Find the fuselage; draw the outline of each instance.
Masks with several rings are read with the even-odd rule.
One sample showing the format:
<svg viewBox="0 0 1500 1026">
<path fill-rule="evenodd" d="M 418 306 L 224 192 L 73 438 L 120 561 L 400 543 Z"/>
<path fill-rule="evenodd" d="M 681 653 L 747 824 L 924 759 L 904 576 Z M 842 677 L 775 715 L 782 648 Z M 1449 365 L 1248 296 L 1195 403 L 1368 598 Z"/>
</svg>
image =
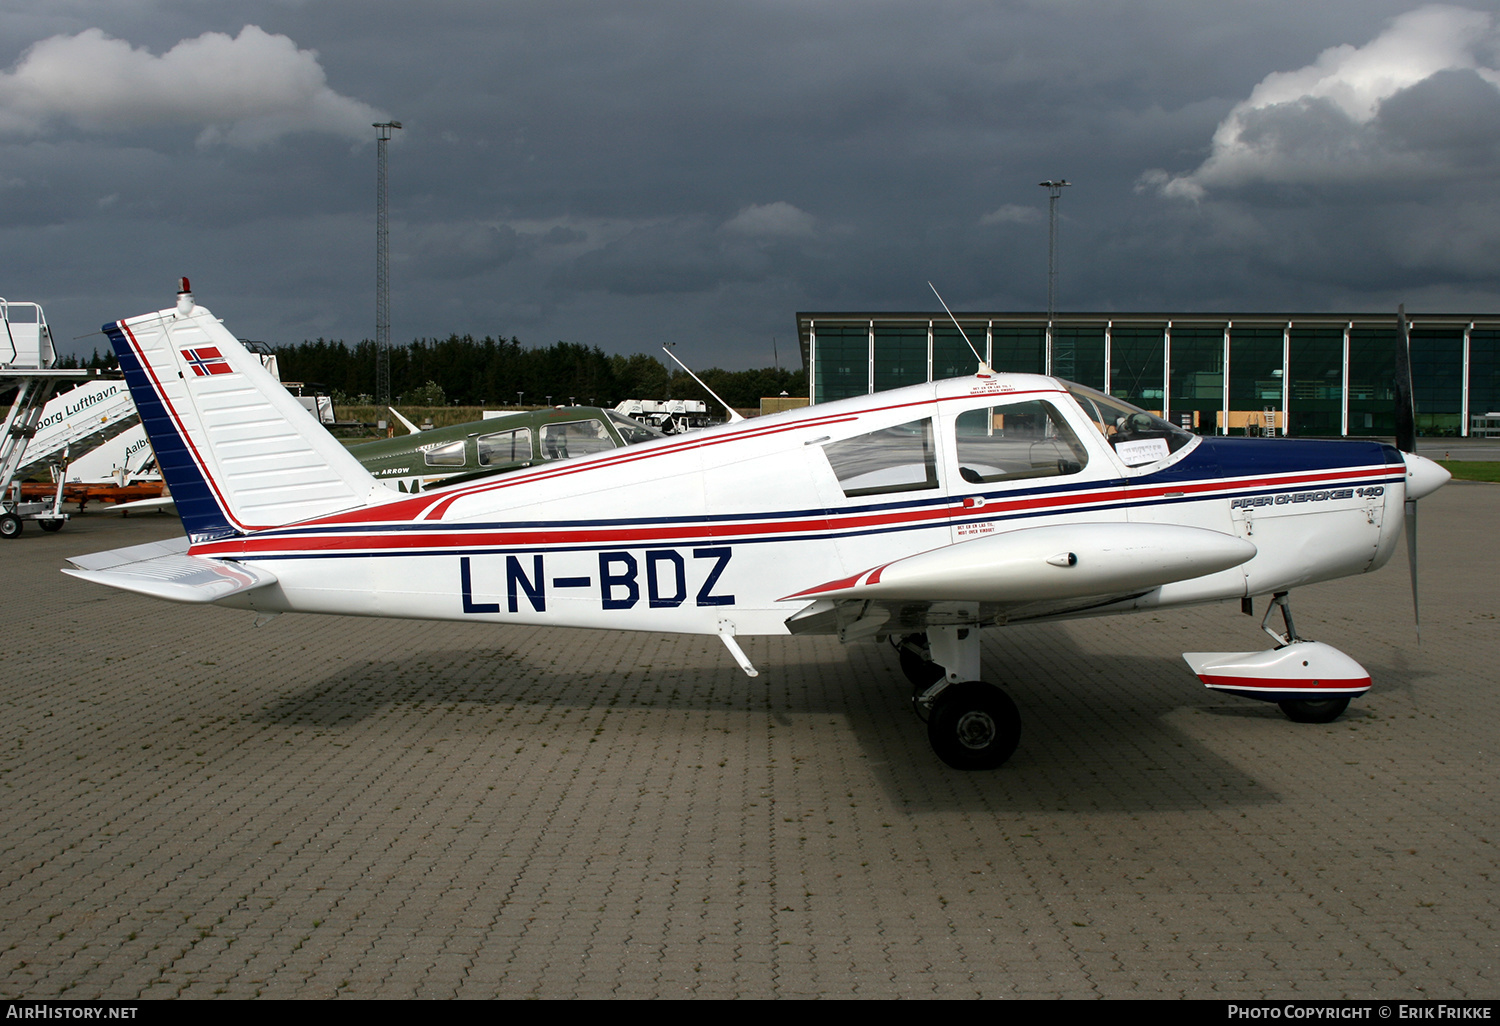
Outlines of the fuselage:
<svg viewBox="0 0 1500 1026">
<path fill-rule="evenodd" d="M 1022 528 L 1056 524 L 1171 523 L 1239 536 L 1256 545 L 1256 555 L 1240 566 L 1082 608 L 1049 607 L 1038 616 L 1080 615 L 1241 598 L 1376 569 L 1389 559 L 1399 537 L 1406 466 L 1397 450 L 1377 442 L 1194 438 L 1147 462 L 1156 439 L 1125 441 L 1087 413 L 1062 382 L 1041 376 L 1000 374 L 952 379 L 783 413 L 425 492 L 249 535 L 196 544 L 193 553 L 266 566 L 278 583 L 225 601 L 246 608 L 700 633 L 786 634 L 786 620 L 807 605 L 784 597 L 910 555 Z"/>
</svg>

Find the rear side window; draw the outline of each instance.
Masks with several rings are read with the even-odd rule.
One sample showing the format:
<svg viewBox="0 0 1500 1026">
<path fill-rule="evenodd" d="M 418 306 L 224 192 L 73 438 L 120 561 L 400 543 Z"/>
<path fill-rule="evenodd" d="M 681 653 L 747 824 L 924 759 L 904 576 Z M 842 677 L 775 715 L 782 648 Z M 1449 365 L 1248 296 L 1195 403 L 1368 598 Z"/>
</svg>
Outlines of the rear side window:
<svg viewBox="0 0 1500 1026">
<path fill-rule="evenodd" d="M 851 497 L 908 491 L 935 489 L 938 485 L 931 418 L 895 426 L 826 445 L 824 451 L 846 496 Z"/>
<path fill-rule="evenodd" d="M 529 427 L 481 436 L 477 439 L 478 461 L 481 466 L 527 461 L 532 458 L 531 433 Z"/>
<path fill-rule="evenodd" d="M 460 440 L 425 451 L 424 458 L 426 465 L 440 467 L 464 466 L 465 462 L 464 440 Z"/>
<path fill-rule="evenodd" d="M 966 411 L 957 418 L 955 433 L 960 477 L 970 483 L 986 483 L 1078 473 L 1087 464 L 1087 451 L 1054 407 L 1048 402 L 1036 400 L 987 409 Z"/>
</svg>

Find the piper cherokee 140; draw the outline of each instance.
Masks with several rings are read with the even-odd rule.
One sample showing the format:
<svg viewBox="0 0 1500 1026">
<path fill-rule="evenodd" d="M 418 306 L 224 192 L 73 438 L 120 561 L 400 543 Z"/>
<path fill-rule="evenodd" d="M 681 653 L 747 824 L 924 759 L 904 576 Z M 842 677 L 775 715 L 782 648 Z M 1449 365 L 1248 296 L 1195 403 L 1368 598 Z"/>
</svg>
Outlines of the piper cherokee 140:
<svg viewBox="0 0 1500 1026">
<path fill-rule="evenodd" d="M 1371 685 L 1369 674 L 1346 654 L 1295 635 L 1286 593 L 1295 586 L 1369 571 L 1386 564 L 1417 501 L 1449 477 L 1436 463 L 1377 441 L 1278 441 L 1198 437 L 1102 393 L 1050 377 L 989 371 L 781 413 L 409 494 L 380 483 L 298 404 L 186 290 L 175 307 L 105 325 L 183 519 L 185 539 L 72 558 L 74 577 L 162 599 L 242 608 L 262 615 L 301 612 L 716 634 L 748 676 L 758 674 L 735 639 L 747 635 L 826 634 L 893 643 L 937 755 L 953 767 L 982 770 L 1003 764 L 1019 743 L 1020 715 L 1002 689 L 981 680 L 981 627 L 1271 596 L 1286 625 L 1269 652 L 1187 654 L 1188 663 L 1210 689 L 1278 702 L 1293 720 L 1330 721 Z"/>
</svg>

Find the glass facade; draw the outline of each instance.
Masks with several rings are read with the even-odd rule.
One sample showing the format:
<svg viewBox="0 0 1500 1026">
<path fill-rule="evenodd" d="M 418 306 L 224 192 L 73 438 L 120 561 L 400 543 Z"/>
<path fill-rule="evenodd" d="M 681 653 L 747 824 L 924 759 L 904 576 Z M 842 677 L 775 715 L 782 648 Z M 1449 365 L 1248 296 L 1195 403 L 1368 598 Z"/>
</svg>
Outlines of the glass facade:
<svg viewBox="0 0 1500 1026">
<path fill-rule="evenodd" d="M 1053 372 L 1055 376 L 1101 390 L 1105 389 L 1105 325 L 1076 326 L 1070 325 L 1055 325 L 1053 331 Z"/>
<path fill-rule="evenodd" d="M 883 325 L 877 322 L 875 327 L 874 372 L 874 391 L 879 392 L 929 380 L 927 359 L 928 347 L 928 325 L 924 323 L 917 325 Z"/>
<path fill-rule="evenodd" d="M 998 371 L 1017 373 L 1043 373 L 1045 368 L 1045 325 L 1005 326 L 997 324 L 992 328 L 993 350 L 992 368 Z"/>
<path fill-rule="evenodd" d="M 1228 434 L 1243 434 L 1251 424 L 1257 433 L 1266 426 L 1265 418 L 1256 416 L 1266 409 L 1281 411 L 1283 404 L 1283 358 L 1284 326 L 1245 326 L 1235 325 L 1231 327 L 1232 347 L 1229 375 L 1230 412 Z M 1272 417 L 1272 428 L 1279 427 L 1279 421 Z"/>
<path fill-rule="evenodd" d="M 818 326 L 816 330 L 816 345 L 817 355 L 815 393 L 811 398 L 814 403 L 818 403 L 867 394 L 871 391 L 869 381 L 869 328 L 867 324 Z"/>
<path fill-rule="evenodd" d="M 1223 356 L 1224 326 L 1174 325 L 1171 330 L 1170 405 L 1171 421 L 1202 433 L 1214 433 L 1219 412 L 1223 404 Z"/>
<path fill-rule="evenodd" d="M 1394 390 L 1395 348 L 1398 333 L 1394 327 L 1386 329 L 1356 327 L 1350 330 L 1348 397 L 1350 433 L 1392 435 L 1395 429 Z"/>
<path fill-rule="evenodd" d="M 933 380 L 939 380 L 975 374 L 977 368 L 977 362 L 973 353 L 961 334 L 950 323 L 945 327 L 935 324 L 933 328 Z M 986 322 L 972 323 L 960 322 L 967 337 L 981 356 L 985 355 L 988 326 Z"/>
<path fill-rule="evenodd" d="M 1470 341 L 1469 408 L 1470 416 L 1483 416 L 1490 413 L 1500 413 L 1500 327 L 1485 329 L 1476 328 L 1471 333 Z"/>
<path fill-rule="evenodd" d="M 1419 434 L 1452 436 L 1460 433 L 1463 380 L 1463 328 L 1414 328 L 1411 333 L 1411 358 L 1417 429 Z"/>
<path fill-rule="evenodd" d="M 1153 412 L 1167 411 L 1175 423 L 1183 413 L 1199 434 L 1260 432 L 1270 422 L 1279 433 L 1310 437 L 1391 436 L 1394 430 L 1394 367 L 1398 333 L 1393 317 L 1383 314 L 1257 315 L 1243 319 L 1197 315 L 1179 320 L 1163 315 L 1072 315 L 1053 326 L 1050 349 L 1052 374 L 1109 392 Z M 974 373 L 974 356 L 946 316 L 919 314 L 798 315 L 815 403 Z M 1430 315 L 1411 318 L 1411 358 L 1418 433 L 1429 436 L 1468 434 L 1466 419 L 1500 411 L 1500 316 Z M 983 354 L 988 334 L 990 363 L 997 371 L 1043 373 L 1049 362 L 1046 320 L 1036 315 L 993 315 L 960 318 L 966 332 Z M 1225 411 L 1225 337 L 1228 333 L 1228 403 Z M 1468 337 L 1468 373 L 1465 379 L 1465 333 Z"/>
<path fill-rule="evenodd" d="M 1290 332 L 1290 351 L 1288 373 L 1291 380 L 1288 419 L 1288 433 L 1295 436 L 1335 436 L 1341 433 L 1343 384 L 1343 328 L 1302 328 L 1293 326 Z"/>
<path fill-rule="evenodd" d="M 1122 398 L 1144 409 L 1159 413 L 1163 409 L 1164 387 L 1165 323 L 1157 325 L 1114 325 L 1112 332 L 1112 356 L 1109 394 Z"/>
</svg>

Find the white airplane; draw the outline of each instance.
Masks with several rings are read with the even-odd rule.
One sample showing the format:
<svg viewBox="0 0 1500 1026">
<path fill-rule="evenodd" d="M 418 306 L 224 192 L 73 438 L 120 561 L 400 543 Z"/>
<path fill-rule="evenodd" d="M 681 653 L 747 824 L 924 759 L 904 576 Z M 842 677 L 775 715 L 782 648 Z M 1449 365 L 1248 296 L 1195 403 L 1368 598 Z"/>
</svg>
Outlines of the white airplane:
<svg viewBox="0 0 1500 1026">
<path fill-rule="evenodd" d="M 1304 441 L 1198 437 L 1100 392 L 1047 377 L 989 371 L 759 418 L 409 495 L 375 481 L 209 312 L 184 291 L 175 307 L 106 326 L 183 520 L 187 538 L 74 558 L 72 576 L 165 600 L 243 608 L 264 616 L 298 612 L 717 634 L 748 676 L 757 673 L 735 639 L 744 635 L 835 634 L 844 642 L 885 639 L 896 645 L 936 754 L 958 769 L 993 768 L 1010 757 L 1020 737 L 1020 714 L 1002 690 L 981 680 L 981 627 L 1235 600 L 1248 612 L 1252 596 L 1275 596 L 1261 623 L 1279 644 L 1268 652 L 1187 654 L 1191 667 L 1211 689 L 1278 702 L 1294 720 L 1330 721 L 1371 685 L 1369 674 L 1343 652 L 1296 637 L 1285 595 L 1295 586 L 1374 570 L 1390 559 L 1402 530 L 1403 505 L 1436 490 L 1449 476 L 1433 462 L 1377 441 Z M 1284 635 L 1265 625 L 1275 607 L 1285 616 Z"/>
</svg>

